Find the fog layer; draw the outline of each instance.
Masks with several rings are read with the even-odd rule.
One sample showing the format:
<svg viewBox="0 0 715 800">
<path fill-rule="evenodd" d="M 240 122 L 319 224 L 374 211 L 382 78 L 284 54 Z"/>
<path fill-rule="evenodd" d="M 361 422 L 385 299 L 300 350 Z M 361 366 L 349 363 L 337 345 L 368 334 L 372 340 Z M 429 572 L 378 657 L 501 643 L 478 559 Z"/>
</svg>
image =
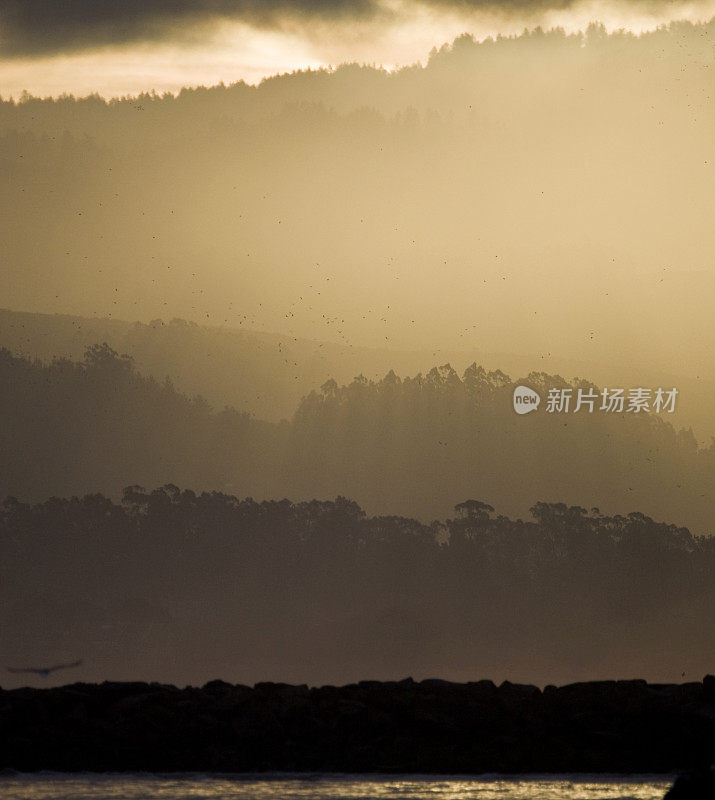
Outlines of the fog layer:
<svg viewBox="0 0 715 800">
<path fill-rule="evenodd" d="M 430 350 L 450 348 L 569 358 L 704 377 L 710 372 L 712 271 L 711 106 L 708 50 L 712 25 L 679 24 L 639 37 L 591 28 L 586 36 L 540 33 L 476 44 L 466 37 L 432 55 L 427 65 L 393 73 L 354 66 L 274 78 L 255 88 L 243 85 L 186 91 L 176 98 L 146 96 L 108 104 L 98 99 L 6 102 L 0 106 L 0 151 L 4 177 L 1 293 L 5 307 L 145 319 L 176 316 L 212 324 L 259 327 L 289 337 L 306 337 L 344 344 Z"/>
</svg>

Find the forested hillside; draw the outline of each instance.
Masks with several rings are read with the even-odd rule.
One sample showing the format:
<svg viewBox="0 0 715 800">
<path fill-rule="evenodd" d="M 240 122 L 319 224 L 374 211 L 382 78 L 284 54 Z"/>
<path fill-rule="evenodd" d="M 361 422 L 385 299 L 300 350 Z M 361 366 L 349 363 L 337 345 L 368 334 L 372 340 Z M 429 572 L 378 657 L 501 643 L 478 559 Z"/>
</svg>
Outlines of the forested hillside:
<svg viewBox="0 0 715 800">
<path fill-rule="evenodd" d="M 98 97 L 0 101 L 0 216 L 11 235 L 0 238 L 0 297 L 5 308 L 137 320 L 182 318 L 199 324 L 276 331 L 284 344 L 303 338 L 340 345 L 436 353 L 430 363 L 362 365 L 353 373 L 334 377 L 344 383 L 360 372 L 410 374 L 450 360 L 454 351 L 473 352 L 459 370 L 487 352 L 529 357 L 531 366 L 600 380 L 637 382 L 661 372 L 711 382 L 712 182 L 711 24 L 675 23 L 639 36 L 593 26 L 583 34 L 539 30 L 478 43 L 466 35 L 432 53 L 427 63 L 393 72 L 354 65 L 273 77 L 256 87 L 239 84 L 104 101 Z M 599 365 L 604 376 L 561 366 L 567 360 Z"/>
<path fill-rule="evenodd" d="M 448 364 L 403 380 L 392 371 L 378 382 L 359 377 L 345 387 L 331 380 L 302 399 L 290 421 L 274 423 L 228 408 L 214 410 L 204 398 L 186 396 L 170 383 L 141 375 L 129 357 L 120 355 L 106 344 L 90 346 L 82 363 L 60 358 L 47 364 L 0 351 L 0 412 L 4 421 L 0 436 L 0 494 L 36 502 L 50 496 L 102 492 L 116 497 L 122 486 L 174 483 L 265 499 L 323 499 L 341 495 L 355 497 L 371 513 L 413 515 L 425 521 L 444 516 L 464 497 L 480 497 L 512 515 L 525 515 L 536 500 L 558 500 L 611 513 L 624 513 L 636 509 L 705 534 L 711 532 L 715 447 L 699 447 L 691 431 L 675 429 L 661 414 L 548 414 L 544 409 L 522 418 L 512 411 L 513 380 L 502 372 L 471 365 L 461 377 Z M 587 387 L 587 381 L 568 383 L 558 376 L 533 373 L 519 381 L 545 393 L 550 387 Z"/>
<path fill-rule="evenodd" d="M 191 398 L 177 391 L 169 381 L 161 382 L 139 375 L 130 358 L 121 356 L 106 345 L 89 347 L 82 363 L 57 358 L 49 364 L 13 357 L 8 350 L 0 350 L 0 406 L 3 422 L 0 432 L 0 494 L 31 498 L 99 491 L 116 494 L 130 473 L 147 482 L 165 482 L 169 476 L 201 488 L 225 488 L 234 474 L 259 475 L 264 471 L 255 469 L 256 460 L 270 441 L 274 427 L 231 409 L 215 412 L 199 395 Z M 236 486 L 236 490 L 246 492 L 249 486 Z M 252 483 L 253 492 L 263 487 Z"/>
<path fill-rule="evenodd" d="M 358 498 L 369 508 L 427 517 L 445 515 L 458 498 L 477 494 L 512 514 L 523 514 L 537 498 L 561 499 L 614 512 L 642 508 L 653 515 L 708 531 L 713 519 L 712 485 L 715 478 L 715 445 L 699 448 L 691 430 L 678 430 L 656 414 L 551 414 L 541 410 L 524 418 L 513 413 L 512 396 L 515 384 L 529 385 L 544 397 L 552 387 L 596 387 L 588 381 L 534 373 L 515 381 L 500 371 L 488 372 L 473 363 L 461 376 L 447 364 L 403 381 L 392 372 L 376 383 L 359 377 L 346 387 L 329 381 L 302 401 L 291 424 L 288 451 L 289 496 L 330 496 L 342 492 Z"/>
<path fill-rule="evenodd" d="M 199 494 L 170 485 L 151 491 L 134 486 L 126 489 L 119 504 L 99 495 L 24 504 L 8 499 L 0 511 L 0 624 L 7 663 L 41 663 L 45 653 L 85 661 L 75 672 L 77 680 L 124 679 L 200 684 L 218 675 L 235 682 L 254 683 L 257 679 L 319 683 L 405 676 L 474 680 L 483 677 L 540 683 L 633 676 L 669 682 L 706 673 L 715 645 L 712 611 L 715 606 L 715 539 L 693 537 L 686 529 L 657 522 L 638 512 L 616 517 L 560 503 L 535 502 L 529 521 L 508 519 L 483 501 L 461 501 L 447 520 L 428 525 L 406 517 L 369 516 L 350 499 L 257 502 L 215 492 Z"/>
<path fill-rule="evenodd" d="M 676 427 L 692 428 L 699 442 L 709 444 L 715 430 L 710 401 L 715 394 L 715 383 L 701 375 L 694 377 L 631 365 L 626 368 L 607 363 L 575 361 L 550 355 L 537 358 L 517 353 L 485 353 L 476 348 L 465 349 L 399 350 L 391 347 L 371 348 L 262 332 L 254 328 L 203 325 L 177 318 L 169 320 L 156 319 L 144 324 L 111 318 L 20 312 L 0 308 L 0 344 L 18 356 L 50 362 L 55 357 L 77 361 L 83 358 L 86 348 L 104 341 L 116 352 L 129 354 L 138 370 L 162 383 L 168 377 L 178 390 L 192 396 L 200 393 L 215 409 L 230 406 L 270 421 L 290 419 L 302 398 L 331 379 L 346 385 L 358 374 L 377 381 L 391 370 L 403 376 L 427 372 L 434 364 L 449 361 L 459 372 L 475 361 L 490 370 L 499 369 L 511 375 L 527 375 L 538 362 L 540 370 L 567 376 L 588 375 L 592 381 L 613 385 L 676 386 L 680 392 L 674 414 L 668 416 Z"/>
</svg>

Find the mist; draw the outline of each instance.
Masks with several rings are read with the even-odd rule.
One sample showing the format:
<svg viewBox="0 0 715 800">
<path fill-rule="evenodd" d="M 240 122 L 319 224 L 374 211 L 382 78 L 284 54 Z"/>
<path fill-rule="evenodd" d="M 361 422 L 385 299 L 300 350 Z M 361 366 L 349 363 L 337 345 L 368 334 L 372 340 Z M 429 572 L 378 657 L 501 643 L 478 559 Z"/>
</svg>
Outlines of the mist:
<svg viewBox="0 0 715 800">
<path fill-rule="evenodd" d="M 593 22 L 582 30 L 549 26 L 497 37 L 462 35 L 398 69 L 349 63 L 165 93 L 148 91 L 120 97 L 62 95 L 0 99 L 0 499 L 0 632 L 7 664 L 76 663 L 78 680 L 341 682 L 371 678 L 486 678 L 545 683 L 617 676 L 669 681 L 704 672 L 713 649 L 713 364 L 712 22 L 678 21 L 637 34 Z M 222 21 L 242 21 L 271 37 L 288 30 L 286 7 L 210 2 L 199 20 L 188 4 L 147 4 L 143 17 L 130 2 L 86 19 L 80 2 L 66 4 L 46 30 L 19 4 L 5 2 L 4 65 L 105 54 L 109 47 L 162 48 Z M 601 398 L 617 388 L 672 392 L 678 407 L 549 413 L 550 393 Z M 383 6 L 305 3 L 298 15 L 315 37 L 332 28 L 341 53 L 340 25 L 382 25 Z M 430 14 L 497 13 L 512 24 L 560 9 L 525 1 L 509 12 L 492 4 L 430 4 Z M 544 400 L 536 413 L 515 414 L 518 386 Z"/>
<path fill-rule="evenodd" d="M 2 202 L 4 224 L 2 292 L 5 307 L 145 320 L 168 315 L 232 328 L 245 325 L 286 335 L 360 346 L 437 350 L 446 348 L 547 355 L 707 377 L 712 336 L 709 315 L 712 239 L 709 146 L 712 123 L 706 56 L 711 25 L 680 24 L 638 37 L 590 28 L 585 36 L 538 32 L 476 44 L 466 36 L 432 54 L 428 64 L 391 73 L 357 66 L 277 77 L 256 88 L 242 85 L 183 91 L 178 97 L 144 96 L 108 103 L 96 98 L 2 103 L 0 118 L 6 186 Z"/>
</svg>

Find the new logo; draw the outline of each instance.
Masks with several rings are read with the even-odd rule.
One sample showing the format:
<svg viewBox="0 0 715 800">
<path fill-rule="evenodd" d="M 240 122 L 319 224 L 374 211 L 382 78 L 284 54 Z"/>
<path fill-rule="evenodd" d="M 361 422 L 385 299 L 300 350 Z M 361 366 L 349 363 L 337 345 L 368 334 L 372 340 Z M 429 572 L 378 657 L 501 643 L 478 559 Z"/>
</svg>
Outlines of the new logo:
<svg viewBox="0 0 715 800">
<path fill-rule="evenodd" d="M 526 414 L 537 409 L 541 400 L 540 395 L 536 392 L 528 387 L 520 385 L 514 389 L 513 398 L 513 407 L 517 414 Z"/>
</svg>

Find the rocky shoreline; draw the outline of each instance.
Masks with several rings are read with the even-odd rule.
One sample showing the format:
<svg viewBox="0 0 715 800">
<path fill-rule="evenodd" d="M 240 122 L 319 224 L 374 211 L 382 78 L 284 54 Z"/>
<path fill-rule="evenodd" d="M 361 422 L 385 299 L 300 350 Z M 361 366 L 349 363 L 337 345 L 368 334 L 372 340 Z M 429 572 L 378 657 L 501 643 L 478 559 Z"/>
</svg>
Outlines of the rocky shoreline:
<svg viewBox="0 0 715 800">
<path fill-rule="evenodd" d="M 683 684 L 649 684 L 642 680 L 588 682 L 541 689 L 534 686 L 484 681 L 457 684 L 439 680 L 383 682 L 366 681 L 341 687 L 315 687 L 260 683 L 252 687 L 213 681 L 200 688 L 141 683 L 74 684 L 56 688 L 0 690 L 0 769 L 79 771 L 300 771 L 454 773 L 601 772 L 674 772 L 706 766 L 715 761 L 715 676 L 706 676 L 703 681 Z"/>
</svg>

